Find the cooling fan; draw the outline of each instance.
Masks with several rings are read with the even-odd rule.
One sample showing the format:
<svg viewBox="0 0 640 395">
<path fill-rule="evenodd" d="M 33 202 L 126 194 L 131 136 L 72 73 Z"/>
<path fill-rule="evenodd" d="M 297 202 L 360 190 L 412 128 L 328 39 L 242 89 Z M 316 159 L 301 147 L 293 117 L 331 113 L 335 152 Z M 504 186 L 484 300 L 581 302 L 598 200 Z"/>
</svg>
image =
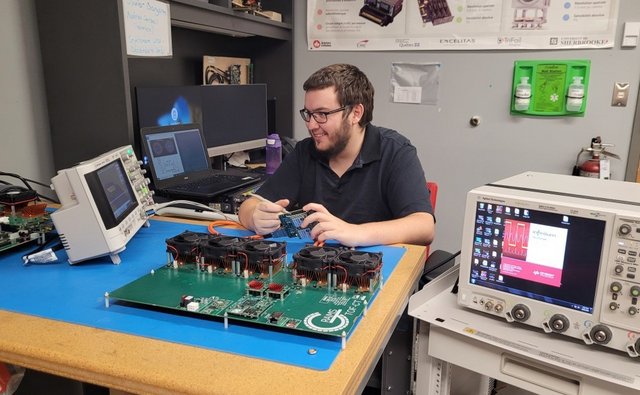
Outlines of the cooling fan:
<svg viewBox="0 0 640 395">
<path fill-rule="evenodd" d="M 309 246 L 302 249 L 295 254 L 294 253 L 293 259 L 295 267 L 299 272 L 318 273 L 326 270 L 326 267 L 330 265 L 338 255 L 340 251 L 338 248 L 330 247 L 323 247 Z"/>
<path fill-rule="evenodd" d="M 382 263 L 382 253 L 374 253 L 362 251 L 350 250 L 340 253 L 336 258 L 335 265 L 345 269 L 350 283 L 354 283 L 360 285 L 364 285 L 368 283 L 370 279 L 375 279 L 378 277 Z"/>
<path fill-rule="evenodd" d="M 205 259 L 221 259 L 231 253 L 234 253 L 243 248 L 244 240 L 237 237 L 216 235 L 214 236 L 208 236 L 208 240 L 201 243 L 200 247 L 202 254 Z"/>
<path fill-rule="evenodd" d="M 188 231 L 182 233 L 166 240 L 167 252 L 173 255 L 176 260 L 180 259 L 185 260 L 189 258 L 194 258 L 198 254 L 200 242 L 209 235 L 206 234 Z"/>
<path fill-rule="evenodd" d="M 256 259 L 267 258 L 275 259 L 279 258 L 286 253 L 286 243 L 282 242 L 276 242 L 265 240 L 251 240 L 245 243 L 244 248 L 245 253 L 251 258 L 255 257 Z"/>
</svg>

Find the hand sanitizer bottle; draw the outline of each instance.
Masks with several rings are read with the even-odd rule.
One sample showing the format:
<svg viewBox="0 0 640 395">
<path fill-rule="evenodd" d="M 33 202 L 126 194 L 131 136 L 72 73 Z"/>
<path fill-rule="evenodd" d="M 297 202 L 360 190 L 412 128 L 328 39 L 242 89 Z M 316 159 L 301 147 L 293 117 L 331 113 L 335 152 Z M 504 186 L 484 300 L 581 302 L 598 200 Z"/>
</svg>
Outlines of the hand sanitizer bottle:
<svg viewBox="0 0 640 395">
<path fill-rule="evenodd" d="M 523 76 L 525 77 L 521 77 L 521 82 L 516 86 L 515 99 L 514 107 L 516 111 L 523 111 L 528 110 L 530 104 L 531 92 L 531 86 L 528 82 L 529 77 Z"/>
<path fill-rule="evenodd" d="M 584 86 L 581 81 L 583 77 L 581 76 L 573 76 L 573 83 L 569 87 L 567 95 L 566 110 L 572 112 L 577 112 L 581 110 L 583 102 L 584 94 Z"/>
</svg>

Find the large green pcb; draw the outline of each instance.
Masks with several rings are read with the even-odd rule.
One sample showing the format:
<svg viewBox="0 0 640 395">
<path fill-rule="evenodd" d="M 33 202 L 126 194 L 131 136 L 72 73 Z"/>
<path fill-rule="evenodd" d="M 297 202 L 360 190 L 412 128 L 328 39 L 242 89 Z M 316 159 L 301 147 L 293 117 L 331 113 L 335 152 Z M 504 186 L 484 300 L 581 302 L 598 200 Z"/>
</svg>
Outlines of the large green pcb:
<svg viewBox="0 0 640 395">
<path fill-rule="evenodd" d="M 206 266 L 195 258 L 193 262 L 172 262 L 110 293 L 110 297 L 118 300 L 223 318 L 230 321 L 237 320 L 286 329 L 310 332 L 331 336 L 342 336 L 350 333 L 359 317 L 366 313 L 367 304 L 378 288 L 379 268 L 368 283 L 350 284 L 345 280 L 346 270 L 340 265 L 333 275 L 331 270 L 325 270 L 329 277 L 305 275 L 295 269 L 296 265 L 283 262 L 280 270 L 270 276 L 271 269 L 260 273 L 232 268 Z"/>
</svg>

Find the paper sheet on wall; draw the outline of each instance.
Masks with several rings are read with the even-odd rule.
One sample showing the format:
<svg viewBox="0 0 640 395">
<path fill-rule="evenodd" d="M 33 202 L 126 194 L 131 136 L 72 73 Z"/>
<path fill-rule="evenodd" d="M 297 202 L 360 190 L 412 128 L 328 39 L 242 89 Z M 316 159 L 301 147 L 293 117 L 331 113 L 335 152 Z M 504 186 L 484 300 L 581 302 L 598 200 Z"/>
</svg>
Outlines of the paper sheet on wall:
<svg viewBox="0 0 640 395">
<path fill-rule="evenodd" d="M 172 56 L 171 26 L 170 9 L 169 4 L 158 0 L 123 0 L 123 12 L 127 55 L 131 56 L 150 57 L 168 57 Z"/>
<path fill-rule="evenodd" d="M 307 37 L 309 50 L 429 50 L 534 49 L 613 48 L 620 0 L 583 1 L 579 0 L 390 0 L 382 1 L 343 0 L 307 0 Z"/>
</svg>

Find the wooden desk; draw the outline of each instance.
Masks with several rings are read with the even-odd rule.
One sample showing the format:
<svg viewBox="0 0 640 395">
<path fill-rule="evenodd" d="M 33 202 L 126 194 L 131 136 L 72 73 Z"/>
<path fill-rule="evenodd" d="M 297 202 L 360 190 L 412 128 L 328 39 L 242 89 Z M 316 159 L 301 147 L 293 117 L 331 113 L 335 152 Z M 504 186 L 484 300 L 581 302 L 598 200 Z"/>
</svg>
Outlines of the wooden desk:
<svg viewBox="0 0 640 395">
<path fill-rule="evenodd" d="M 399 317 L 422 270 L 425 254 L 425 247 L 406 245 L 407 250 L 391 276 L 386 281 L 376 300 L 347 343 L 347 348 L 339 354 L 329 370 L 319 371 L 147 338 L 0 310 L 0 360 L 57 375 L 133 393 L 183 394 L 265 394 L 278 392 L 284 394 L 317 393 L 336 394 L 360 392 L 374 367 Z M 201 224 L 196 221 L 184 221 Z"/>
</svg>

